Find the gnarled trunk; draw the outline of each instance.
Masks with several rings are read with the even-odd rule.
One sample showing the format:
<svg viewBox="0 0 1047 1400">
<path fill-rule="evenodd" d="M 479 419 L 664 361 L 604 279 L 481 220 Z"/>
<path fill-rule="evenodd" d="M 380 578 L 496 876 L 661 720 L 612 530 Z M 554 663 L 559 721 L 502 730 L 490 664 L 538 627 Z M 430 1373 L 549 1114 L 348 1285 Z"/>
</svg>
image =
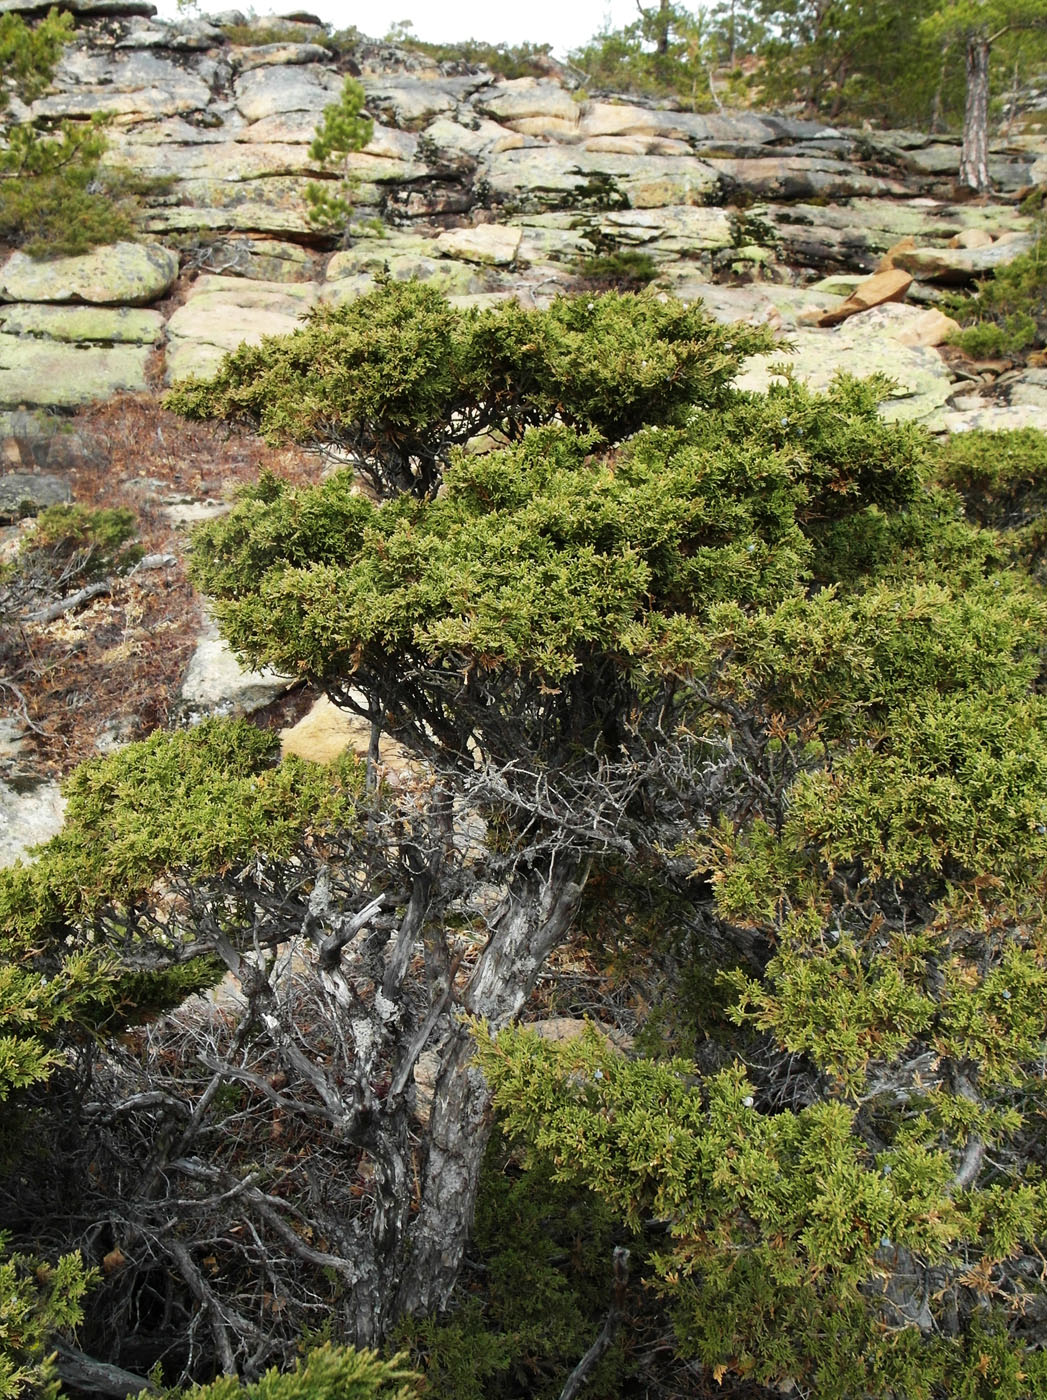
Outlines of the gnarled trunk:
<svg viewBox="0 0 1047 1400">
<path fill-rule="evenodd" d="M 489 1132 L 489 1091 L 481 1073 L 472 1064 L 472 1039 L 467 1026 L 457 1024 L 445 1049 L 435 1089 L 424 1161 L 420 1169 L 419 1207 L 408 1234 L 405 1266 L 400 1273 L 396 1313 L 418 1315 L 445 1308 L 459 1273 L 471 1226 L 479 1178 Z M 520 875 L 511 885 L 493 921 L 492 934 L 466 989 L 462 1004 L 469 1014 L 484 1018 L 495 1029 L 511 1021 L 521 1010 L 545 961 L 566 934 L 575 913 L 586 875 L 579 859 L 553 856 L 544 872 Z"/>
</svg>

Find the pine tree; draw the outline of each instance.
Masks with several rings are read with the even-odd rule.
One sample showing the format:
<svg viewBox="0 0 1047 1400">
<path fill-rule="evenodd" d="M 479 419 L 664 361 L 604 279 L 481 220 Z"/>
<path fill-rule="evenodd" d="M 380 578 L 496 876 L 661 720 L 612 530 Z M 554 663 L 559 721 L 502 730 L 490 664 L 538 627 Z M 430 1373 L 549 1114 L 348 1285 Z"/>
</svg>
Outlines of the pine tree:
<svg viewBox="0 0 1047 1400">
<path fill-rule="evenodd" d="M 213 380 L 178 387 L 169 402 L 190 416 L 255 424 L 273 438 L 336 448 L 354 464 L 305 489 L 267 476 L 195 536 L 193 568 L 225 635 L 244 659 L 308 679 L 372 726 L 368 760 L 277 764 L 270 736 L 220 722 L 132 746 L 76 775 L 66 828 L 34 866 L 0 879 L 0 904 L 37 950 L 91 938 L 141 977 L 239 975 L 243 1008 L 208 1025 L 150 1029 L 97 1063 L 94 1083 L 118 1104 L 90 1124 L 84 1159 L 114 1164 L 106 1215 L 193 1304 L 189 1342 L 229 1371 L 287 1357 L 314 1307 L 339 1340 L 374 1345 L 405 1316 L 438 1312 L 450 1302 L 469 1233 L 493 1090 L 508 1124 L 566 1180 L 582 1180 L 634 1226 L 661 1234 L 650 1275 L 674 1309 L 681 1348 L 713 1369 L 835 1396 L 1020 1393 L 1018 1376 L 1035 1377 L 1045 1203 L 1039 1136 L 1047 975 L 1041 901 L 1047 861 L 1047 714 L 1039 689 L 1044 602 L 1009 540 L 966 522 L 921 430 L 879 419 L 880 386 L 842 379 L 822 398 L 789 381 L 759 397 L 730 388 L 742 356 L 769 344 L 765 331 L 715 325 L 697 308 L 646 297 L 561 298 L 547 310 L 457 310 L 423 285 L 389 284 L 346 308 L 319 310 L 303 330 L 230 355 Z M 597 1040 L 556 1053 L 513 1031 L 547 962 L 598 925 L 638 964 L 671 942 L 694 999 L 662 991 L 666 1049 L 694 1054 L 618 1060 Z M 395 737 L 412 757 L 393 780 L 383 766 L 381 737 Z M 279 946 L 291 938 L 301 961 L 281 982 Z M 424 1051 L 432 1071 L 427 1108 L 414 1078 Z"/>
</svg>

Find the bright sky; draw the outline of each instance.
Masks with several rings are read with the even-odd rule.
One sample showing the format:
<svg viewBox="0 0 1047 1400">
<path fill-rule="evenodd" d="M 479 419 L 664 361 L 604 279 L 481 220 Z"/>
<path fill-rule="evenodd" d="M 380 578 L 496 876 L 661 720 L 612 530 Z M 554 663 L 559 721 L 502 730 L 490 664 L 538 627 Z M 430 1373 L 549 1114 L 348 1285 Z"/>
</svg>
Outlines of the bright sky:
<svg viewBox="0 0 1047 1400">
<path fill-rule="evenodd" d="M 273 0 L 272 5 L 256 0 L 253 11 L 259 14 L 301 11 L 313 13 L 336 28 L 355 26 L 368 36 L 380 37 L 397 21 L 410 20 L 418 38 L 437 42 L 473 38 L 494 42 L 520 42 L 550 43 L 559 56 L 582 44 L 609 21 L 614 28 L 630 22 L 637 17 L 636 0 L 526 0 L 522 3 L 491 4 L 489 0 L 371 0 L 360 4 L 350 0 Z M 199 9 L 205 13 L 239 8 L 243 13 L 251 13 L 251 6 L 231 0 L 203 0 Z M 178 12 L 176 0 L 153 0 L 161 17 L 173 18 Z"/>
</svg>

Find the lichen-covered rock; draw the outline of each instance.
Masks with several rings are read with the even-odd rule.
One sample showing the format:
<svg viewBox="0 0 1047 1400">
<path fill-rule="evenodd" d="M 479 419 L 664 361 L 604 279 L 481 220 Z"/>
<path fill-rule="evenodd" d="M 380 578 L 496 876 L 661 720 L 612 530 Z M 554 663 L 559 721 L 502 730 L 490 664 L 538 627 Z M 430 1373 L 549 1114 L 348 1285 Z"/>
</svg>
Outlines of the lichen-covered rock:
<svg viewBox="0 0 1047 1400">
<path fill-rule="evenodd" d="M 181 703 L 189 710 L 198 714 L 242 714 L 249 713 L 269 703 L 285 691 L 292 681 L 271 671 L 249 671 L 242 667 L 226 642 L 220 638 L 213 623 L 208 619 L 184 677 L 180 692 Z"/>
<path fill-rule="evenodd" d="M 850 323 L 851 329 L 867 335 L 885 335 L 902 345 L 935 347 L 943 344 L 960 329 L 959 323 L 936 308 L 893 302 L 889 302 L 861 312 L 852 317 Z"/>
<path fill-rule="evenodd" d="M 197 280 L 187 301 L 174 312 L 167 324 L 168 341 L 166 377 L 169 384 L 191 375 L 206 375 L 214 370 L 223 355 L 243 343 L 256 344 L 266 335 L 288 334 L 299 326 L 306 312 L 317 301 L 316 283 L 269 283 L 207 274 Z"/>
<path fill-rule="evenodd" d="M 24 790 L 0 781 L 0 867 L 6 867 L 25 857 L 33 847 L 44 842 L 57 833 L 62 824 L 65 805 L 58 783 L 49 781 L 36 783 Z"/>
<path fill-rule="evenodd" d="M 143 392 L 148 388 L 147 368 L 150 346 L 144 345 L 82 346 L 10 334 L 0 334 L 0 406 L 15 407 L 22 405 L 68 408 L 108 398 L 119 392 Z"/>
<path fill-rule="evenodd" d="M 472 228 L 447 230 L 435 240 L 437 251 L 444 256 L 484 265 L 509 266 L 516 260 L 521 240 L 521 228 L 495 224 L 485 224 Z"/>
<path fill-rule="evenodd" d="M 561 123 L 563 129 L 572 131 L 579 125 L 580 109 L 569 93 L 558 83 L 532 77 L 502 81 L 485 88 L 474 97 L 473 106 L 480 112 L 506 124 L 514 124 L 523 120 L 534 118 Z"/>
<path fill-rule="evenodd" d="M 234 84 L 235 101 L 240 113 L 250 122 L 295 111 L 307 111 L 315 114 L 316 122 L 320 120 L 325 106 L 337 100 L 343 80 L 333 71 L 284 64 L 260 67 L 241 74 Z"/>
<path fill-rule="evenodd" d="M 904 269 L 920 280 L 944 283 L 962 283 L 995 271 L 1031 249 L 1035 241 L 1032 233 L 1010 238 L 1000 238 L 989 246 L 978 248 L 932 248 L 920 247 L 900 252 L 894 256 L 895 265 Z"/>
<path fill-rule="evenodd" d="M 913 420 L 935 428 L 943 425 L 943 407 L 953 389 L 946 366 L 933 348 L 904 346 L 892 337 L 867 335 L 848 322 L 836 330 L 798 330 L 790 332 L 790 348 L 750 358 L 735 383 L 739 389 L 761 392 L 777 377 L 773 367 L 786 364 L 799 379 L 817 391 L 824 391 L 839 372 L 863 377 L 880 374 L 893 381 L 895 388 L 881 407 L 882 416 L 891 420 Z"/>
<path fill-rule="evenodd" d="M 68 480 L 55 474 L 18 471 L 5 471 L 0 477 L 0 522 L 15 521 L 29 515 L 34 515 L 49 506 L 69 502 L 71 498 L 71 489 Z"/>
<path fill-rule="evenodd" d="M 719 187 L 719 175 L 707 164 L 693 157 L 633 157 L 624 155 L 593 153 L 572 147 L 547 146 L 503 151 L 491 155 L 484 163 L 483 177 L 493 202 L 508 204 L 522 211 L 537 211 L 550 206 L 588 208 L 644 208 L 707 203 Z"/>
<path fill-rule="evenodd" d="M 122 242 L 81 256 L 58 258 L 49 261 L 35 260 L 20 252 L 13 253 L 0 269 L 0 299 L 8 301 L 53 303 L 82 302 L 98 305 L 142 306 L 158 300 L 169 291 L 178 273 L 179 263 L 178 254 L 159 245 Z"/>
<path fill-rule="evenodd" d="M 9 335 L 45 337 L 55 341 L 75 343 L 120 343 L 151 345 L 159 342 L 163 332 L 163 316 L 157 311 L 127 307 L 106 307 L 28 303 L 13 303 L 0 306 L 0 331 Z"/>
</svg>

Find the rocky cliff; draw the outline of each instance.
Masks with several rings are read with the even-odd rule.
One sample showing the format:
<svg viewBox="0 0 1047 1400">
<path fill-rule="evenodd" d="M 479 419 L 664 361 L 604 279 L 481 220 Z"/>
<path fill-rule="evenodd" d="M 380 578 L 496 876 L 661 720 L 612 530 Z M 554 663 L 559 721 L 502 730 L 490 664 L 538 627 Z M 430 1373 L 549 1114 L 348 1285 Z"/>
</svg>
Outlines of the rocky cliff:
<svg viewBox="0 0 1047 1400">
<path fill-rule="evenodd" d="M 504 81 L 483 70 L 425 66 L 418 56 L 364 40 L 331 49 L 321 28 L 297 21 L 281 42 L 231 43 L 252 33 L 241 15 L 163 23 L 139 0 L 66 0 L 79 25 L 49 92 L 19 117 L 112 115 L 107 160 L 165 180 L 144 211 L 142 241 L 41 264 L 17 252 L 0 257 L 0 514 L 10 520 L 48 498 L 129 499 L 143 516 L 155 567 L 99 605 L 105 616 L 81 627 L 98 665 L 68 681 L 64 702 L 75 717 L 86 691 L 94 696 L 94 727 L 80 723 L 80 740 L 41 744 L 17 705 L 0 724 L 0 762 L 26 773 L 62 767 L 96 742 L 117 742 L 164 718 L 168 692 L 204 706 L 259 703 L 280 687 L 208 680 L 206 635 L 184 675 L 198 635 L 177 559 L 177 529 L 220 506 L 224 486 L 244 470 L 243 453 L 210 445 L 207 468 L 185 465 L 174 429 L 155 405 L 164 383 L 209 370 L 237 343 L 291 330 L 311 306 L 359 297 L 379 274 L 428 279 L 464 305 L 515 296 L 536 303 L 584 285 L 579 264 L 594 252 L 641 251 L 653 262 L 654 290 L 703 301 L 716 318 L 767 321 L 790 337 L 790 351 L 750 363 L 744 383 L 758 388 L 785 357 L 815 385 L 842 370 L 889 373 L 897 387 L 885 411 L 938 429 L 1042 423 L 1047 417 L 1047 370 L 1004 377 L 937 348 L 948 329 L 935 307 L 942 291 L 1010 259 L 1029 244 L 1030 220 L 1018 213 L 1017 192 L 1047 179 L 1047 135 L 1017 136 L 993 151 L 996 203 L 955 202 L 958 144 L 909 132 L 858 132 L 749 111 L 701 115 L 572 91 L 555 77 Z M 345 250 L 331 251 L 306 219 L 305 184 L 326 174 L 309 157 L 313 131 L 349 72 L 361 78 L 375 123 L 371 142 L 351 160 L 364 227 Z M 885 300 L 831 326 L 842 300 L 886 259 L 900 276 Z M 119 723 L 129 664 L 151 678 Z M 0 0 L 0 13 L 46 9 L 38 0 Z M 171 643 L 161 663 L 154 643 L 166 626 Z M 271 37 L 272 20 L 254 23 L 259 38 Z M 76 627 L 63 655 L 77 654 Z"/>
</svg>

